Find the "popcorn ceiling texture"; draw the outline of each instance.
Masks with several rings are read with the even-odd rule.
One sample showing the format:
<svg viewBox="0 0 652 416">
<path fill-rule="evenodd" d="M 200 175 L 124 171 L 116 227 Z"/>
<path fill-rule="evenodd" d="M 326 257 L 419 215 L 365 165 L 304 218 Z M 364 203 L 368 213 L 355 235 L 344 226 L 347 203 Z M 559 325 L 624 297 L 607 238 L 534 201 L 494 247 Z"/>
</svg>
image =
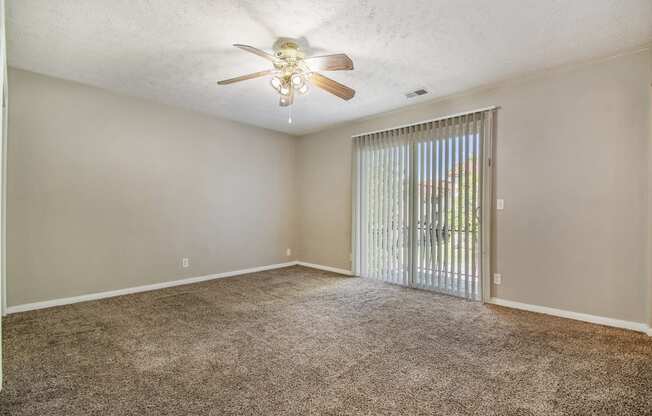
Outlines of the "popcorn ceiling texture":
<svg viewBox="0 0 652 416">
<path fill-rule="evenodd" d="M 394 109 L 547 68 L 635 48 L 652 40 L 652 2 L 648 0 L 576 0 L 572 1 L 508 0 L 497 1 L 395 0 L 281 0 L 277 1 L 241 0 L 202 1 L 192 0 L 117 0 L 113 1 L 43 0 L 8 0 L 8 59 L 11 66 L 188 108 L 245 123 L 298 135 L 338 123 Z M 287 109 L 281 108 L 267 78 L 218 87 L 215 81 L 268 68 L 268 61 L 229 46 L 238 42 L 269 50 L 278 36 L 300 37 L 310 54 L 347 53 L 354 59 L 356 71 L 331 73 L 331 77 L 358 90 L 355 98 L 347 103 L 318 89 L 299 99 L 292 108 L 294 123 L 287 124 Z M 430 94 L 407 101 L 403 93 L 424 87 Z"/>
<path fill-rule="evenodd" d="M 652 415 L 652 339 L 643 334 L 472 302 L 427 292 L 295 266 L 266 272 L 8 316 L 4 327 L 6 384 L 0 395 L 0 415 L 239 415 L 510 415 L 549 416 L 572 415 Z"/>
</svg>

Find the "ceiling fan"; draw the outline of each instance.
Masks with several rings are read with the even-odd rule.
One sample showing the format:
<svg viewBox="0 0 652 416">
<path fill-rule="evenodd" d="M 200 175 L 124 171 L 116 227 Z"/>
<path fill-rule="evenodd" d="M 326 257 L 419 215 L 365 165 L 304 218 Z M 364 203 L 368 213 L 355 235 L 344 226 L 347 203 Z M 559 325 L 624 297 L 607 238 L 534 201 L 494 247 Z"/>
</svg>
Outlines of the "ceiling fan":
<svg viewBox="0 0 652 416">
<path fill-rule="evenodd" d="M 217 85 L 226 85 L 241 81 L 268 76 L 273 76 L 270 81 L 271 86 L 280 94 L 279 106 L 286 107 L 292 105 L 295 97 L 295 93 L 304 94 L 308 93 L 311 84 L 345 100 L 350 100 L 355 94 L 354 90 L 315 71 L 353 70 L 353 61 L 345 54 L 338 54 L 310 57 L 306 58 L 297 41 L 287 38 L 281 38 L 275 42 L 273 55 L 251 46 L 239 44 L 232 45 L 268 60 L 273 64 L 273 68 L 225 80 L 219 81 Z"/>
</svg>

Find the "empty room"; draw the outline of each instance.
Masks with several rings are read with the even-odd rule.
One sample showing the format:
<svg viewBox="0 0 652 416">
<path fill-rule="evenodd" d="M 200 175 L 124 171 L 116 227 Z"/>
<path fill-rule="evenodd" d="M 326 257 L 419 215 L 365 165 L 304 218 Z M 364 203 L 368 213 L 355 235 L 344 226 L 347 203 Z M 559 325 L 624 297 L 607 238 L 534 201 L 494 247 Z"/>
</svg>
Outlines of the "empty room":
<svg viewBox="0 0 652 416">
<path fill-rule="evenodd" d="M 460 0 L 215 0 L 0 0 L 0 187 L 0 416 L 173 415 L 619 416 L 652 415 L 652 0 Z"/>
</svg>

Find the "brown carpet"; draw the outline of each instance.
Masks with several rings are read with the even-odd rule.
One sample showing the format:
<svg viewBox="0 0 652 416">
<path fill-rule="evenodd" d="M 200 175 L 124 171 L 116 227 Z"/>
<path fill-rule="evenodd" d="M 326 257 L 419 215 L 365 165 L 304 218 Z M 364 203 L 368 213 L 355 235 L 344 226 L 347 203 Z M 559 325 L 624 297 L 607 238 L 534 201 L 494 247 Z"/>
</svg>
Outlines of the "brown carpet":
<svg viewBox="0 0 652 416">
<path fill-rule="evenodd" d="M 637 333 L 497 307 L 492 307 L 440 295 L 298 267 L 272 271 L 9 316 L 4 322 L 6 384 L 0 396 L 0 415 L 501 415 L 652 415 L 652 338 Z"/>
</svg>

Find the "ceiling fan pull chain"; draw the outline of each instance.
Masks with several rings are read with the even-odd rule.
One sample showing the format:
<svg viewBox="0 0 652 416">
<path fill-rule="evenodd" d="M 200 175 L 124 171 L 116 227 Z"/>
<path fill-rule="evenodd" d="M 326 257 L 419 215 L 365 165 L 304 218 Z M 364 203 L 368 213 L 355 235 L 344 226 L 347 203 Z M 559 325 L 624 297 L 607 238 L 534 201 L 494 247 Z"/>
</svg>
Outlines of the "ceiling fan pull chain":
<svg viewBox="0 0 652 416">
<path fill-rule="evenodd" d="M 292 124 L 292 106 L 288 106 L 289 111 L 288 124 Z"/>
</svg>

